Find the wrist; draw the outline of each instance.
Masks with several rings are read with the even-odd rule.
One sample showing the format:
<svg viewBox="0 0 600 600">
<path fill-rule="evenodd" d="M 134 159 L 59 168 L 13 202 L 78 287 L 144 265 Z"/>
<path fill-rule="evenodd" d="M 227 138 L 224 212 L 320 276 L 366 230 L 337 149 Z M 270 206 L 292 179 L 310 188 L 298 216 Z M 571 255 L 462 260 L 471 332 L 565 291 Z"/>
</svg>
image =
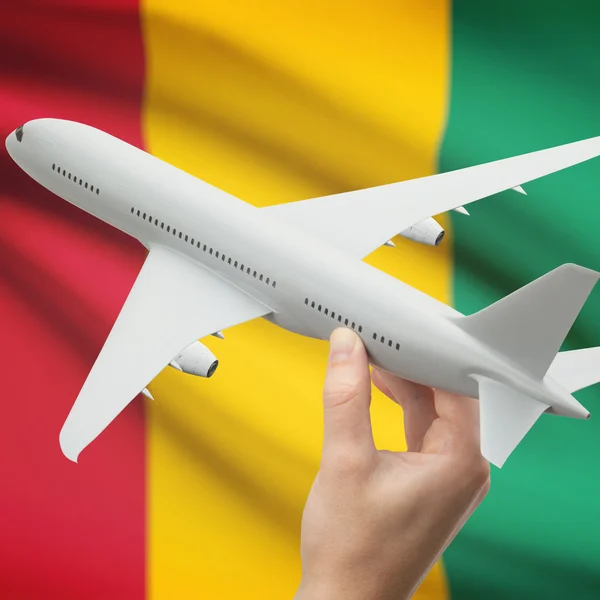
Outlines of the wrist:
<svg viewBox="0 0 600 600">
<path fill-rule="evenodd" d="M 336 600 L 344 598 L 344 600 L 354 600 L 354 596 L 348 597 L 345 590 L 343 588 L 344 586 L 333 584 L 327 584 L 323 582 L 307 582 L 303 579 L 293 600 Z"/>
<path fill-rule="evenodd" d="M 390 589 L 375 582 L 356 581 L 356 577 L 341 577 L 336 581 L 323 581 L 307 580 L 303 579 L 293 600 L 387 600 L 391 598 L 395 600 L 400 600 L 410 597 L 410 593 L 403 593 L 401 589 L 395 589 L 395 593 L 390 596 Z M 396 588 L 399 586 L 391 586 Z"/>
</svg>

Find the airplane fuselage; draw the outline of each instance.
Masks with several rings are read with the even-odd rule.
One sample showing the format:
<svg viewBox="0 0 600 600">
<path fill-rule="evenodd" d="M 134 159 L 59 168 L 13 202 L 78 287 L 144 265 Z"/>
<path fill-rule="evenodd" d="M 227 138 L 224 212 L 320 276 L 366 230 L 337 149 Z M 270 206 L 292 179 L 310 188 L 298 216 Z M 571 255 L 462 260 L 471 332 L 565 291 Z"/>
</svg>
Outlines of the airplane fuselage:
<svg viewBox="0 0 600 600">
<path fill-rule="evenodd" d="M 14 134 L 6 143 L 12 157 L 29 175 L 58 196 L 138 239 L 145 247 L 164 246 L 192 260 L 272 309 L 268 321 L 295 333 L 325 340 L 337 326 L 353 328 L 365 343 L 372 364 L 413 381 L 478 398 L 478 382 L 471 375 L 482 375 L 518 388 L 523 393 L 551 405 L 553 413 L 584 418 L 588 413 L 547 376 L 544 380 L 535 379 L 511 361 L 463 331 L 455 322 L 462 316 L 457 311 L 361 261 L 356 260 L 305 232 L 139 149 L 94 128 L 72 122 L 42 119 L 25 124 L 19 142 Z"/>
</svg>

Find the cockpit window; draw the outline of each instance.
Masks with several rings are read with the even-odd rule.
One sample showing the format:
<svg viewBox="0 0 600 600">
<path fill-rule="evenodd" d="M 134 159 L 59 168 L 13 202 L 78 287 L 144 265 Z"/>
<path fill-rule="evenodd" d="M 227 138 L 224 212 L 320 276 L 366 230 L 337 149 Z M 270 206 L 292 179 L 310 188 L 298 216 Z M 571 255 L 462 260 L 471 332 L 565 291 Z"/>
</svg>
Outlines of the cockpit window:
<svg viewBox="0 0 600 600">
<path fill-rule="evenodd" d="M 19 142 L 21 142 L 23 138 L 23 125 L 22 125 L 16 129 L 15 134 L 18 141 Z"/>
</svg>

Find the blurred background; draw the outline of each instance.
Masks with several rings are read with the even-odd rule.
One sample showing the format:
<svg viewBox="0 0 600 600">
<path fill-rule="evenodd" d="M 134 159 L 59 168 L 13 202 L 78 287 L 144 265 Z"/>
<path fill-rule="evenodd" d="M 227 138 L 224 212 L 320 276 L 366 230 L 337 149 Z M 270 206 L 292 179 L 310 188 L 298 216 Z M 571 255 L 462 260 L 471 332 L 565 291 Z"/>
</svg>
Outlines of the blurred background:
<svg viewBox="0 0 600 600">
<path fill-rule="evenodd" d="M 259 207 L 417 177 L 600 135 L 600 5 L 594 0 L 566 3 L 555 0 L 302 1 L 82 0 L 4 0 L 0 8 L 0 137 L 31 118 L 55 117 L 81 121 L 112 133 Z M 149 387 L 156 401 L 138 398 L 74 464 L 63 457 L 57 441 L 60 428 L 119 311 L 146 255 L 140 244 L 40 188 L 0 148 L 0 379 L 2 390 L 0 429 L 0 597 L 15 600 L 43 599 L 292 598 L 300 578 L 299 536 L 302 507 L 318 465 L 321 437 L 321 389 L 328 346 L 256 321 L 226 331 L 226 340 L 204 340 L 221 361 L 216 377 L 202 381 L 167 368 Z M 600 598 L 600 419 L 599 387 L 576 394 L 592 413 L 591 422 L 543 417 L 501 470 L 492 469 L 492 491 L 418 591 L 418 599 Z M 470 314 L 562 263 L 571 261 L 600 270 L 600 164 L 597 159 L 524 186 L 529 196 L 507 192 L 468 207 L 472 216 L 439 217 L 448 234 L 439 248 L 428 248 L 396 237 L 397 248 L 380 248 L 366 261 Z M 376 393 L 372 407 L 377 442 L 382 448 L 404 448 L 401 409 Z M 564 347 L 600 346 L 600 292 L 594 291 Z"/>
</svg>

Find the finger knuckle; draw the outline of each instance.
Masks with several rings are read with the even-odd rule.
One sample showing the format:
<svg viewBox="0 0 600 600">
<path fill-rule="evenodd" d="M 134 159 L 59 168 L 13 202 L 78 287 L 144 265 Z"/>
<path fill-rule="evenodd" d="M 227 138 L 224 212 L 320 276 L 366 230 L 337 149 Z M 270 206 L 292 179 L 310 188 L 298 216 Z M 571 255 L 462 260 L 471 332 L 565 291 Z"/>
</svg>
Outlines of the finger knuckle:
<svg viewBox="0 0 600 600">
<path fill-rule="evenodd" d="M 326 406 L 331 407 L 337 407 L 352 402 L 357 399 L 360 393 L 358 386 L 355 382 L 341 381 L 343 382 L 327 382 L 324 389 L 324 398 Z"/>
<path fill-rule="evenodd" d="M 481 490 L 489 490 L 490 482 L 490 467 L 488 461 L 483 458 L 479 452 L 471 454 L 466 460 L 463 459 L 458 467 L 462 473 L 463 479 L 467 487 L 474 492 L 478 492 Z"/>
<path fill-rule="evenodd" d="M 370 471 L 371 465 L 371 461 L 364 453 L 351 448 L 338 448 L 332 455 L 327 466 L 331 474 L 338 478 L 347 479 L 352 479 L 362 477 Z"/>
<path fill-rule="evenodd" d="M 490 467 L 488 461 L 484 459 L 480 454 L 474 462 L 474 466 L 472 471 L 473 477 L 473 485 L 478 489 L 482 489 L 486 487 L 489 489 L 490 481 Z"/>
<path fill-rule="evenodd" d="M 481 499 L 483 499 L 487 495 L 490 490 L 491 483 L 491 479 L 489 469 L 489 463 L 488 465 L 487 472 L 487 476 L 483 477 L 482 479 L 483 483 L 480 489 L 481 489 Z"/>
</svg>

